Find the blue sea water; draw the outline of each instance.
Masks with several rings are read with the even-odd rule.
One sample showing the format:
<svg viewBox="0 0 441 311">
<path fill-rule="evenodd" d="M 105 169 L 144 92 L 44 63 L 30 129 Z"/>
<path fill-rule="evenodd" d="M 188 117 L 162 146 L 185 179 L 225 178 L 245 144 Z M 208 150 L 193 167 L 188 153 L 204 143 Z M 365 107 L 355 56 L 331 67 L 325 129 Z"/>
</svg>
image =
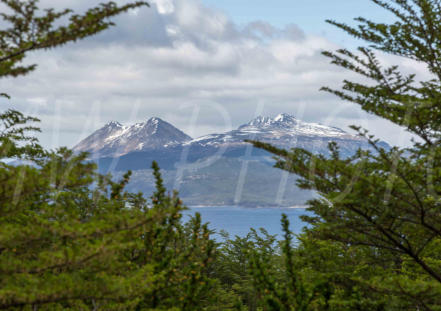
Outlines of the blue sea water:
<svg viewBox="0 0 441 311">
<path fill-rule="evenodd" d="M 209 228 L 220 232 L 220 230 L 224 230 L 229 233 L 230 237 L 238 236 L 243 237 L 247 235 L 251 228 L 257 229 L 262 228 L 266 229 L 270 235 L 278 235 L 279 240 L 282 234 L 281 221 L 282 213 L 286 214 L 290 222 L 290 228 L 293 233 L 300 233 L 306 224 L 299 218 L 302 215 L 311 215 L 303 208 L 289 208 L 285 209 L 273 208 L 246 208 L 225 206 L 227 207 L 193 207 L 184 212 L 184 219 L 188 220 L 190 216 L 198 212 L 200 213 L 204 223 L 209 222 Z"/>
</svg>

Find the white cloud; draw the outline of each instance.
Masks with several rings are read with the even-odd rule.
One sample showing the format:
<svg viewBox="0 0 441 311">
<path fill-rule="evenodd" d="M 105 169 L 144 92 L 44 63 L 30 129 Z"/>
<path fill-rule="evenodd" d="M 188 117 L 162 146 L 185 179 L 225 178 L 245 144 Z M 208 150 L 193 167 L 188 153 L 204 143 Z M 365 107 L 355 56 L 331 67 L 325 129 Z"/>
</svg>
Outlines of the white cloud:
<svg viewBox="0 0 441 311">
<path fill-rule="evenodd" d="M 155 4 L 156 4 L 157 8 L 159 14 L 171 14 L 174 12 L 175 6 L 174 8 L 174 3 L 170 0 L 155 0 L 151 2 Z"/>
<path fill-rule="evenodd" d="M 336 98 L 318 91 L 322 85 L 338 86 L 343 79 L 350 77 L 347 72 L 330 65 L 327 59 L 320 54 L 323 49 L 336 49 L 336 45 L 322 37 L 305 34 L 299 27 L 293 24 L 280 29 L 260 20 L 240 28 L 223 13 L 206 7 L 196 0 L 155 0 L 150 9 L 142 8 L 134 14 L 127 14 L 116 19 L 117 27 L 91 39 L 55 50 L 30 54 L 28 61 L 40 64 L 37 71 L 27 77 L 2 81 L 2 88 L 14 97 L 9 105 L 37 115 L 42 119 L 46 134 L 41 137 L 47 146 L 66 145 L 71 146 L 109 120 L 117 120 L 128 123 L 144 120 L 152 116 L 162 117 L 196 136 L 233 127 L 252 119 L 258 106 L 263 106 L 263 113 L 273 115 L 283 112 L 292 113 L 307 121 L 321 122 L 343 127 L 353 124 L 375 125 L 372 132 L 390 141 L 402 133 L 385 122 L 376 120 L 364 113 L 354 104 L 343 103 Z M 83 10 L 94 3 L 84 0 L 45 0 L 43 5 L 73 8 Z M 424 69 L 412 63 L 403 63 L 411 70 L 417 70 L 424 75 Z M 198 116 L 195 124 L 189 123 L 196 112 Z"/>
</svg>

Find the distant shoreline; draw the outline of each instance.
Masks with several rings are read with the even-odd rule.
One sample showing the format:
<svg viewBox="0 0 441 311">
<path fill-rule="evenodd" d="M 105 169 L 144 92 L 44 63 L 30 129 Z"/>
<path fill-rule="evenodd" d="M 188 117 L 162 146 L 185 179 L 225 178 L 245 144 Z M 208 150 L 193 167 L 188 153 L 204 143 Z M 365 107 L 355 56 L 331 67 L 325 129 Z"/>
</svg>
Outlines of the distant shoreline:
<svg viewBox="0 0 441 311">
<path fill-rule="evenodd" d="M 281 210 L 288 209 L 305 209 L 309 206 L 305 205 L 299 205 L 286 207 L 276 206 L 258 206 L 254 207 L 248 206 L 244 206 L 236 205 L 238 206 L 230 205 L 190 205 L 187 207 L 191 209 L 206 208 L 228 208 L 249 209 L 272 209 L 277 210 L 277 209 Z"/>
</svg>

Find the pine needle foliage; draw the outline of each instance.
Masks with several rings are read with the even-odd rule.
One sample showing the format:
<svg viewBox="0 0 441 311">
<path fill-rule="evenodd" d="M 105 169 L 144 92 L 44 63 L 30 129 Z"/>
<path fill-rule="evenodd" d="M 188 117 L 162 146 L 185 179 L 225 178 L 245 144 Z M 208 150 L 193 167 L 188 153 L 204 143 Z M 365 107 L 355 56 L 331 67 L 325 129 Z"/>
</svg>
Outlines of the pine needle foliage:
<svg viewBox="0 0 441 311">
<path fill-rule="evenodd" d="M 379 23 L 360 17 L 355 19 L 356 27 L 334 21 L 327 21 L 367 44 L 354 51 L 343 49 L 323 53 L 333 64 L 359 75 L 363 79 L 356 81 L 344 80 L 342 89 L 321 88 L 347 101 L 354 102 L 367 112 L 388 120 L 403 127 L 415 136 L 409 148 L 394 147 L 389 150 L 383 149 L 375 138 L 365 130 L 357 126 L 352 127 L 374 147 L 375 152 L 358 151 L 353 157 L 342 158 L 335 143 L 329 146 L 331 156 L 327 157 L 314 154 L 298 148 L 288 151 L 260 142 L 253 142 L 254 146 L 272 152 L 277 160 L 276 166 L 299 176 L 298 185 L 303 188 L 315 190 L 321 197 L 309 202 L 309 208 L 316 216 L 304 217 L 312 226 L 308 233 L 308 237 L 350 247 L 346 251 L 363 253 L 362 261 L 372 268 L 369 276 L 354 273 L 351 279 L 363 287 L 387 294 L 399 310 L 441 310 L 441 259 L 440 255 L 441 199 L 441 148 L 440 144 L 441 116 L 441 2 L 437 0 L 370 0 L 394 15 L 395 21 L 391 23 Z M 425 66 L 431 75 L 431 79 L 424 81 L 418 80 L 415 74 L 403 74 L 398 65 L 383 67 L 379 56 L 385 53 L 411 60 Z"/>
</svg>

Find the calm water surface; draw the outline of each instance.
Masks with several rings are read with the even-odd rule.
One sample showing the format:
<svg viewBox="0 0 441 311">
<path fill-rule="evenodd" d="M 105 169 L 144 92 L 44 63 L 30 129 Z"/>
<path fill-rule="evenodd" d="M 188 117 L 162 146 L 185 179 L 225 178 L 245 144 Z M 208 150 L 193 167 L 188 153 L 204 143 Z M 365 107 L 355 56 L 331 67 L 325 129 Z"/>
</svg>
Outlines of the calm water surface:
<svg viewBox="0 0 441 311">
<path fill-rule="evenodd" d="M 209 222 L 209 227 L 217 231 L 224 230 L 229 233 L 232 238 L 236 235 L 243 237 L 248 233 L 250 228 L 264 228 L 272 235 L 277 234 L 280 239 L 282 233 L 280 220 L 283 212 L 289 217 L 291 231 L 295 233 L 300 233 L 305 225 L 298 216 L 309 214 L 304 208 L 276 209 L 278 208 L 252 208 L 230 207 L 193 207 L 184 213 L 185 221 L 192 215 L 197 212 L 201 214 L 203 222 Z"/>
</svg>

